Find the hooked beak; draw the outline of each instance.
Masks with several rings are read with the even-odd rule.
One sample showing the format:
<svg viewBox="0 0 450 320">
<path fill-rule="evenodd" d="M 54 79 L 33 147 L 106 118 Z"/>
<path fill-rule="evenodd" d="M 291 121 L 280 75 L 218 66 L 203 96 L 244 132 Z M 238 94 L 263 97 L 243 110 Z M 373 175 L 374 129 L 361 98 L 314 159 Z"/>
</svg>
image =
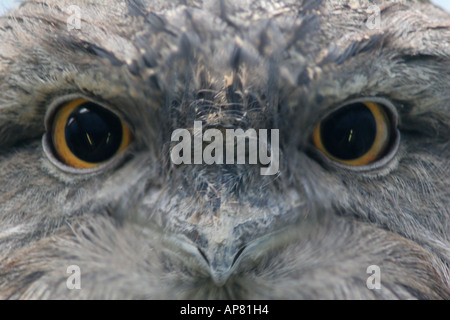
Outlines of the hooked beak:
<svg viewBox="0 0 450 320">
<path fill-rule="evenodd" d="M 244 252 L 247 247 L 246 246 L 226 245 L 221 244 L 219 245 L 214 245 L 210 246 L 207 250 L 199 248 L 198 246 L 198 250 L 203 258 L 206 262 L 209 268 L 209 272 L 211 277 L 216 285 L 222 286 L 226 283 L 233 271 L 237 265 Z"/>
</svg>

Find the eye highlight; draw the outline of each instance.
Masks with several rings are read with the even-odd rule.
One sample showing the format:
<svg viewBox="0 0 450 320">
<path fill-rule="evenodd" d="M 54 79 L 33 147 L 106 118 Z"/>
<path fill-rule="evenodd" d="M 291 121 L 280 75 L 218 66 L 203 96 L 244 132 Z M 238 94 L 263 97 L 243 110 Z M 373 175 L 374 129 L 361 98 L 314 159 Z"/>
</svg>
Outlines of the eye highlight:
<svg viewBox="0 0 450 320">
<path fill-rule="evenodd" d="M 373 102 L 356 102 L 347 105 L 336 111 L 328 116 L 319 123 L 314 130 L 313 135 L 313 142 L 315 146 L 330 158 L 341 163 L 354 166 L 360 166 L 367 165 L 376 161 L 385 155 L 391 140 L 391 127 L 390 120 L 384 109 L 383 105 Z"/>
<path fill-rule="evenodd" d="M 91 168 L 96 167 L 109 160 L 122 151 L 131 143 L 131 136 L 130 131 L 126 124 L 116 115 L 107 109 L 97 104 L 84 99 L 78 99 L 69 102 L 61 106 L 57 111 L 53 119 L 51 127 L 51 141 L 57 158 L 64 163 L 75 168 Z"/>
</svg>

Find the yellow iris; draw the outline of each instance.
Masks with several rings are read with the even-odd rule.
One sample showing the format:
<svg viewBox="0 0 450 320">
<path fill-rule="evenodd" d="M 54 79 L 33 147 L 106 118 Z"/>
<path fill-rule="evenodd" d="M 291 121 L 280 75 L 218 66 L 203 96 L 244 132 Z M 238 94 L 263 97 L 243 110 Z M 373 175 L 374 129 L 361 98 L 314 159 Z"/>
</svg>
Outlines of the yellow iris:
<svg viewBox="0 0 450 320">
<path fill-rule="evenodd" d="M 330 158 L 341 163 L 354 166 L 361 166 L 369 164 L 379 159 L 384 153 L 389 144 L 391 132 L 390 123 L 389 119 L 382 105 L 372 102 L 363 102 L 362 104 L 366 106 L 372 115 L 375 121 L 375 126 L 376 130 L 375 137 L 371 146 L 363 155 L 353 159 L 342 159 L 331 153 L 324 145 L 322 127 L 323 120 L 315 127 L 312 138 L 315 146 Z M 350 128 L 347 139 L 350 144 L 356 133 Z"/>
<path fill-rule="evenodd" d="M 66 135 L 66 128 L 69 121 L 75 111 L 87 103 L 92 103 L 85 99 L 78 99 L 69 102 L 61 106 L 54 116 L 51 131 L 52 140 L 55 152 L 58 158 L 67 165 L 77 168 L 91 168 L 96 167 L 109 160 L 108 158 L 101 161 L 92 162 L 81 159 L 70 147 Z M 121 152 L 128 147 L 131 141 L 131 134 L 127 125 L 120 119 L 121 140 L 118 144 L 113 156 Z M 84 137 L 89 144 L 93 145 L 92 137 L 86 132 Z M 105 139 L 107 145 L 110 141 L 110 133 L 105 132 L 106 137 Z M 96 107 L 101 108 L 103 113 L 113 113 L 98 105 Z"/>
</svg>

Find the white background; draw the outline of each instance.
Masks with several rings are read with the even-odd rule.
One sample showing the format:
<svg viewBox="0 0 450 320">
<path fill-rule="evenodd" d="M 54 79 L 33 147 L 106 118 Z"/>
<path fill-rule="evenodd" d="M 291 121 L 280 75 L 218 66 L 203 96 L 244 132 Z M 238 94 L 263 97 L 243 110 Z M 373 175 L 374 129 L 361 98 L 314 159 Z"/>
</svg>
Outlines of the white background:
<svg viewBox="0 0 450 320">
<path fill-rule="evenodd" d="M 0 13 L 6 12 L 7 8 L 11 8 L 12 6 L 16 5 L 17 1 L 15 0 L 0 0 Z M 448 10 L 450 13 L 450 0 L 432 0 L 432 2 L 433 2 Z"/>
</svg>

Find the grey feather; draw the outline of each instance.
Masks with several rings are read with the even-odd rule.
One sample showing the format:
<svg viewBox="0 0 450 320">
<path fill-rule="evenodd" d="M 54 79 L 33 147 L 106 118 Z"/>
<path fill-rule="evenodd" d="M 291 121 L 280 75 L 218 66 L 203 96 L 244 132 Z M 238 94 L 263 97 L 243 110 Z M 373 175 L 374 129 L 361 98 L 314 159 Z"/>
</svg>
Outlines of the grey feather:
<svg viewBox="0 0 450 320">
<path fill-rule="evenodd" d="M 206 0 L 202 1 L 124 0 L 27 0 L 0 20 L 0 299 L 432 299 L 450 299 L 450 15 L 426 1 Z M 82 96 L 112 109 L 132 128 L 134 140 L 123 156 L 98 170 L 88 172 L 60 170 L 43 150 L 46 115 L 63 97 Z M 320 119 L 338 105 L 359 97 L 376 97 L 389 100 L 398 119 L 399 145 L 391 160 L 369 170 L 353 170 L 323 158 L 311 145 L 311 132 Z M 191 128 L 195 120 L 202 120 L 205 127 L 280 130 L 281 147 L 280 172 L 277 176 L 259 176 L 259 165 L 173 165 L 169 158 L 171 132 L 178 128 Z M 81 30 L 67 30 L 68 8 L 73 3 L 82 9 Z M 82 290 L 69 290 L 66 284 L 70 264 L 81 268 Z M 371 290 L 366 285 L 368 266 L 379 265 L 381 272 L 381 289 Z M 375 3 L 381 8 L 381 28 L 367 29 L 368 8 Z"/>
</svg>

